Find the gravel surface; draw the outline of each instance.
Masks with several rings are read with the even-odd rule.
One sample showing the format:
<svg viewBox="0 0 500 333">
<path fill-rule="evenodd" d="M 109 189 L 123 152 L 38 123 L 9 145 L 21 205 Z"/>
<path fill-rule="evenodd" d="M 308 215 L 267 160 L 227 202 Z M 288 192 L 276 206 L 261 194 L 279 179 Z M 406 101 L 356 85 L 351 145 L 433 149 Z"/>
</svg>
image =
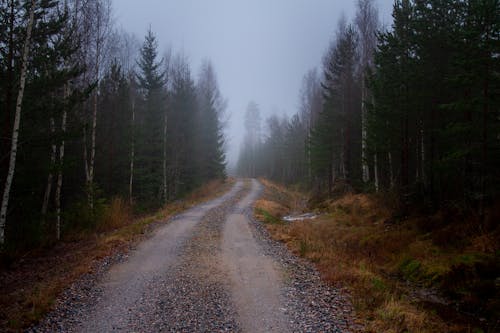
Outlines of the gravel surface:
<svg viewBox="0 0 500 333">
<path fill-rule="evenodd" d="M 236 307 L 244 331 L 256 333 L 277 332 L 290 332 L 290 328 L 281 297 L 281 290 L 283 285 L 281 268 L 270 256 L 264 256 L 252 233 L 247 216 L 241 214 L 245 209 L 250 207 L 258 196 L 260 189 L 257 182 L 253 182 L 251 191 L 245 198 L 240 201 L 227 218 L 225 223 L 222 243 L 223 253 L 223 269 L 229 274 L 232 299 Z"/>
<path fill-rule="evenodd" d="M 183 258 L 186 244 L 195 243 L 197 225 L 214 211 L 220 210 L 219 206 L 235 201 L 243 190 L 243 182 L 237 182 L 229 192 L 219 198 L 193 208 L 175 217 L 168 223 L 158 228 L 149 239 L 141 243 L 138 248 L 127 256 L 116 256 L 98 263 L 94 274 L 86 275 L 67 290 L 60 298 L 55 310 L 47 315 L 41 323 L 27 331 L 36 332 L 108 332 L 112 331 L 143 332 L 156 332 L 157 320 L 149 315 L 155 313 L 151 307 L 159 307 L 166 302 L 171 302 L 167 299 L 152 298 L 152 296 L 161 295 L 163 287 L 169 285 L 165 282 L 171 276 L 172 268 L 178 264 L 179 258 Z M 182 289 L 183 286 L 174 282 L 171 287 Z M 141 312 L 147 308 L 151 313 Z M 192 331 L 190 328 L 183 331 Z"/>
<path fill-rule="evenodd" d="M 242 206 L 243 213 L 247 216 L 253 235 L 261 250 L 263 255 L 270 257 L 282 268 L 284 283 L 281 290 L 282 309 L 288 317 L 290 330 L 294 332 L 360 332 L 364 328 L 355 322 L 355 316 L 349 295 L 346 290 L 331 287 L 322 282 L 319 273 L 311 263 L 292 254 L 283 243 L 272 240 L 268 232 L 262 223 L 254 220 L 252 206 Z M 253 186 L 260 192 L 263 186 L 253 179 Z"/>
<path fill-rule="evenodd" d="M 127 255 L 117 255 L 99 262 L 96 266 L 93 274 L 87 274 L 69 288 L 59 299 L 55 310 L 36 326 L 32 327 L 28 332 L 242 332 L 348 332 L 362 329 L 354 324 L 352 307 L 346 294 L 341 290 L 328 287 L 320 281 L 319 275 L 312 265 L 290 253 L 283 244 L 271 240 L 263 225 L 253 219 L 252 205 L 261 192 L 262 186 L 253 179 L 250 186 L 240 181 L 224 196 L 193 208 L 178 216 L 158 228 L 151 237 Z"/>
</svg>

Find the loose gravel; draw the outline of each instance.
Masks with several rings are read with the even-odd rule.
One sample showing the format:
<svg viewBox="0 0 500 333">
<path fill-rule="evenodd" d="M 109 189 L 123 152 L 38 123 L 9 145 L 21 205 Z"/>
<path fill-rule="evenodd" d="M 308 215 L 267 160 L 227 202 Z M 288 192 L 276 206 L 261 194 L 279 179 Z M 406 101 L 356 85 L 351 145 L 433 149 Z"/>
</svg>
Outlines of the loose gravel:
<svg viewBox="0 0 500 333">
<path fill-rule="evenodd" d="M 283 244 L 272 240 L 264 226 L 253 218 L 252 204 L 262 191 L 262 185 L 253 179 L 249 196 L 249 186 L 239 181 L 229 193 L 217 199 L 189 210 L 157 229 L 151 238 L 140 244 L 137 249 L 128 254 L 119 254 L 97 263 L 93 274 L 87 274 L 69 288 L 59 299 L 55 310 L 49 314 L 36 326 L 30 328 L 28 332 L 232 332 L 250 331 L 243 319 L 241 303 L 235 302 L 234 278 L 225 261 L 223 234 L 227 217 L 243 214 L 250 233 L 256 255 L 265 257 L 266 262 L 271 262 L 279 277 L 273 280 L 273 290 L 277 290 L 278 299 L 267 305 L 286 325 L 278 325 L 276 331 L 305 332 L 348 332 L 362 330 L 355 324 L 353 310 L 347 294 L 342 290 L 330 287 L 322 282 L 318 273 L 311 264 L 291 254 Z"/>
<path fill-rule="evenodd" d="M 264 225 L 253 217 L 252 206 L 242 206 L 243 212 L 248 218 L 250 227 L 263 255 L 270 257 L 282 267 L 284 278 L 281 297 L 283 304 L 282 310 L 287 315 L 291 331 L 296 332 L 361 332 L 364 328 L 355 322 L 355 314 L 347 291 L 326 285 L 321 279 L 319 273 L 311 263 L 292 254 L 283 243 L 272 240 Z M 257 188 L 260 194 L 263 185 L 254 180 L 253 186 Z"/>
<path fill-rule="evenodd" d="M 228 279 L 227 274 L 220 266 L 221 251 L 220 240 L 225 216 L 247 191 L 245 188 L 223 204 L 209 211 L 195 228 L 191 240 L 185 243 L 182 249 L 183 254 L 179 259 L 179 263 L 172 268 L 168 277 L 163 280 L 160 288 L 150 289 L 146 296 L 150 301 L 136 313 L 148 313 L 145 322 L 151 322 L 152 332 L 166 331 L 171 332 L 241 332 L 235 307 L 231 301 L 231 297 L 227 283 Z M 158 300 L 153 307 L 154 302 L 150 300 Z"/>
<path fill-rule="evenodd" d="M 171 285 L 181 291 L 183 286 L 176 281 L 168 278 L 172 275 L 172 268 L 177 266 L 180 258 L 185 258 L 186 245 L 196 242 L 197 229 L 213 211 L 219 211 L 221 206 L 229 205 L 240 197 L 245 190 L 241 181 L 237 182 L 229 192 L 219 198 L 195 207 L 172 219 L 166 224 L 156 229 L 151 238 L 141 243 L 138 248 L 127 255 L 117 255 L 96 264 L 95 273 L 85 275 L 68 289 L 58 300 L 55 310 L 50 313 L 37 325 L 27 331 L 32 332 L 109 332 L 114 331 L 139 332 L 156 332 L 158 327 L 169 327 L 158 323 L 157 314 L 162 311 L 152 311 L 171 301 L 167 298 L 154 298 L 153 296 L 161 296 L 163 287 Z M 191 332 L 197 328 L 188 328 L 180 331 Z M 192 313 L 193 318 L 198 314 Z"/>
</svg>

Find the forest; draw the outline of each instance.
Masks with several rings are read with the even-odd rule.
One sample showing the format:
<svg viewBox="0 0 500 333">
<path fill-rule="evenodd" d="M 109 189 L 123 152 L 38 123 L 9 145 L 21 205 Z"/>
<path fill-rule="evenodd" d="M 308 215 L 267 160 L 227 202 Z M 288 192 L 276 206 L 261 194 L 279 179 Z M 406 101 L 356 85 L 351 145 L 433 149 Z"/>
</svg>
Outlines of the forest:
<svg viewBox="0 0 500 333">
<path fill-rule="evenodd" d="M 93 229 L 110 203 L 117 200 L 134 206 L 136 211 L 149 211 L 181 197 L 208 180 L 225 177 L 225 160 L 223 126 L 226 103 L 219 89 L 215 69 L 207 57 L 196 77 L 192 73 L 186 54 L 171 51 L 160 52 L 154 32 L 149 29 L 142 40 L 113 25 L 111 4 L 109 0 L 38 1 L 1 0 L 0 8 L 0 94 L 2 134 L 0 160 L 2 195 L 0 226 L 0 242 L 5 249 L 29 248 L 53 243 L 70 230 Z"/>
<path fill-rule="evenodd" d="M 287 190 L 271 184 L 256 206 L 256 214 L 263 221 L 274 238 L 287 244 L 295 253 L 312 261 L 328 282 L 347 286 L 353 293 L 358 313 L 364 318 L 367 332 L 494 332 L 498 330 L 499 297 L 498 288 L 500 229 L 500 2 L 495 0 L 427 1 L 396 0 L 393 6 L 391 27 L 381 26 L 375 1 L 358 1 L 352 21 L 341 19 L 320 64 L 304 74 L 299 97 L 299 108 L 294 115 L 274 115 L 261 120 L 261 109 L 256 102 L 249 103 L 245 115 L 245 138 L 240 150 L 237 169 L 240 174 L 251 177 L 262 177 L 287 186 Z M 298 210 L 309 212 L 314 219 L 287 223 L 282 221 L 284 216 Z M 427 290 L 419 296 L 415 296 L 415 290 Z M 425 293 L 439 295 L 433 300 Z"/>
<path fill-rule="evenodd" d="M 445 207 L 460 207 L 465 211 L 476 211 L 483 222 L 485 208 L 495 204 L 499 194 L 500 132 L 499 98 L 500 10 L 498 1 L 412 1 L 400 0 L 394 2 L 392 27 L 380 27 L 377 9 L 372 1 L 360 1 L 353 22 L 341 19 L 319 70 L 313 69 L 304 75 L 298 112 L 292 116 L 273 115 L 261 124 L 259 106 L 254 101 L 247 106 L 245 122 L 246 134 L 237 166 L 238 172 L 247 176 L 261 176 L 286 184 L 298 184 L 319 194 L 329 196 L 350 191 L 391 193 L 397 196 L 399 217 L 405 217 L 415 206 L 428 214 Z"/>
<path fill-rule="evenodd" d="M 301 1 L 290 2 L 280 22 L 266 2 L 214 3 L 205 23 L 187 20 L 193 30 L 207 29 L 210 37 L 192 42 L 218 45 L 226 53 L 246 37 L 250 43 L 244 59 L 230 59 L 208 53 L 197 70 L 184 48 L 163 47 L 162 31 L 146 25 L 140 37 L 117 24 L 112 0 L 0 0 L 0 331 L 109 331 L 128 321 L 131 331 L 270 331 L 278 326 L 278 331 L 453 332 L 495 332 L 499 329 L 500 291 L 500 0 L 394 0 L 390 26 L 383 25 L 377 0 L 359 0 L 341 4 L 352 9 L 352 17 L 331 13 L 335 27 L 316 65 L 299 69 L 300 91 L 275 88 L 274 97 L 283 89 L 290 100 L 297 101 L 297 109 L 268 113 L 265 94 L 245 91 L 242 109 L 233 110 L 238 93 L 227 96 L 223 91 L 249 86 L 225 79 L 241 67 L 250 73 L 273 57 L 301 58 L 271 38 L 267 44 L 259 40 L 274 33 L 257 25 L 266 10 L 271 12 L 272 29 L 283 30 L 298 49 L 304 47 L 293 33 L 296 17 L 307 17 Z M 235 134 L 228 130 L 233 115 L 242 116 L 243 136 L 237 156 L 231 157 Z M 175 15 L 200 13 L 200 7 L 166 1 Z M 263 68 L 255 77 L 290 79 Z M 227 41 L 223 37 L 240 19 L 242 24 Z M 186 26 L 170 35 L 190 35 Z M 311 12 L 319 18 L 320 3 Z M 247 23 L 238 14 L 250 17 Z"/>
</svg>

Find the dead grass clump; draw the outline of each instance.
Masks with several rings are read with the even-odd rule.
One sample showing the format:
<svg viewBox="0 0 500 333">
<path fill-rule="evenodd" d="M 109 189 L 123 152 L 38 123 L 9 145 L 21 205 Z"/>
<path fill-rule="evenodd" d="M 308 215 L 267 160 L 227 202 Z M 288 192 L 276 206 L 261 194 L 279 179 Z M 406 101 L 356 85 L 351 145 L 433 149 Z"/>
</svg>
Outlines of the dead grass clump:
<svg viewBox="0 0 500 333">
<path fill-rule="evenodd" d="M 227 179 L 216 179 L 209 182 L 203 185 L 190 193 L 185 199 L 185 201 L 190 202 L 197 202 L 200 200 L 206 200 L 209 198 L 213 198 L 217 196 L 221 193 L 227 190 L 235 181 L 232 177 Z"/>
<path fill-rule="evenodd" d="M 116 229 L 125 225 L 129 224 L 132 219 L 132 210 L 129 204 L 123 199 L 119 197 L 115 197 L 111 199 L 110 205 L 106 206 L 100 219 L 97 229 L 101 232 Z"/>
<path fill-rule="evenodd" d="M 256 203 L 255 206 L 262 212 L 267 212 L 278 219 L 280 219 L 288 213 L 288 208 L 277 202 L 263 199 L 259 199 Z M 259 217 L 263 217 L 262 213 L 259 215 Z"/>
<path fill-rule="evenodd" d="M 433 243 L 433 240 L 420 232 L 417 219 L 394 223 L 390 222 L 392 211 L 384 202 L 384 198 L 363 194 L 346 193 L 342 198 L 322 203 L 323 215 L 313 220 L 279 224 L 266 223 L 266 227 L 274 238 L 284 242 L 296 254 L 314 262 L 325 280 L 336 285 L 347 286 L 351 292 L 354 304 L 359 314 L 364 320 L 368 331 L 379 332 L 423 332 L 448 331 L 444 321 L 429 311 L 419 307 L 414 297 L 409 297 L 405 281 L 435 285 L 439 283 L 439 279 L 447 273 L 453 257 Z M 283 200 L 301 196 L 268 181 L 262 181 L 266 186 L 263 198 L 256 203 L 256 217 L 266 222 L 266 217 L 262 210 L 278 216 L 289 214 L 292 210 L 292 204 L 287 205 Z"/>
<path fill-rule="evenodd" d="M 369 327 L 369 329 L 375 332 L 392 332 L 396 333 L 401 332 L 443 332 L 447 329 L 440 324 L 435 315 L 425 312 L 404 300 L 391 297 L 390 299 L 386 300 L 382 306 L 378 308 L 377 315 L 381 320 L 373 322 Z"/>
</svg>

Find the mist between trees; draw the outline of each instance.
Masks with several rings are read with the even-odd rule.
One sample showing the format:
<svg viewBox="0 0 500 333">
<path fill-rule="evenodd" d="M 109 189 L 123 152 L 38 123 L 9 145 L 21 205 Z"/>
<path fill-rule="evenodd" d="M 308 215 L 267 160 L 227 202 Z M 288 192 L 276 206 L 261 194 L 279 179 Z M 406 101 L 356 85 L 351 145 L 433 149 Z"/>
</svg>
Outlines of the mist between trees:
<svg viewBox="0 0 500 333">
<path fill-rule="evenodd" d="M 325 52 L 321 71 L 312 70 L 304 76 L 298 112 L 290 118 L 271 116 L 262 127 L 257 103 L 249 103 L 246 115 L 246 135 L 237 165 L 238 173 L 248 176 L 263 176 L 288 184 L 299 184 L 320 194 L 331 196 L 351 190 L 396 193 L 399 214 L 406 215 L 410 206 L 420 206 L 429 211 L 447 207 L 459 207 L 477 212 L 482 217 L 487 206 L 491 206 L 498 197 L 500 181 L 500 75 L 500 2 L 495 0 L 467 0 L 457 1 L 435 0 L 418 1 L 400 0 L 394 2 L 392 28 L 384 29 L 379 27 L 377 9 L 372 0 L 359 0 L 353 22 L 341 19 L 330 46 Z"/>
<path fill-rule="evenodd" d="M 215 71 L 209 60 L 204 62 L 195 81 L 185 56 L 168 50 L 160 55 L 154 33 L 150 29 L 141 43 L 136 37 L 113 27 L 110 0 L 29 0 L 0 1 L 0 77 L 1 133 L 0 171 L 3 194 L 0 227 L 0 244 L 14 248 L 43 244 L 60 238 L 66 231 L 93 227 L 111 197 L 120 197 L 134 205 L 137 210 L 152 209 L 178 198 L 210 179 L 225 177 L 223 121 L 226 103 L 219 90 Z"/>
</svg>

